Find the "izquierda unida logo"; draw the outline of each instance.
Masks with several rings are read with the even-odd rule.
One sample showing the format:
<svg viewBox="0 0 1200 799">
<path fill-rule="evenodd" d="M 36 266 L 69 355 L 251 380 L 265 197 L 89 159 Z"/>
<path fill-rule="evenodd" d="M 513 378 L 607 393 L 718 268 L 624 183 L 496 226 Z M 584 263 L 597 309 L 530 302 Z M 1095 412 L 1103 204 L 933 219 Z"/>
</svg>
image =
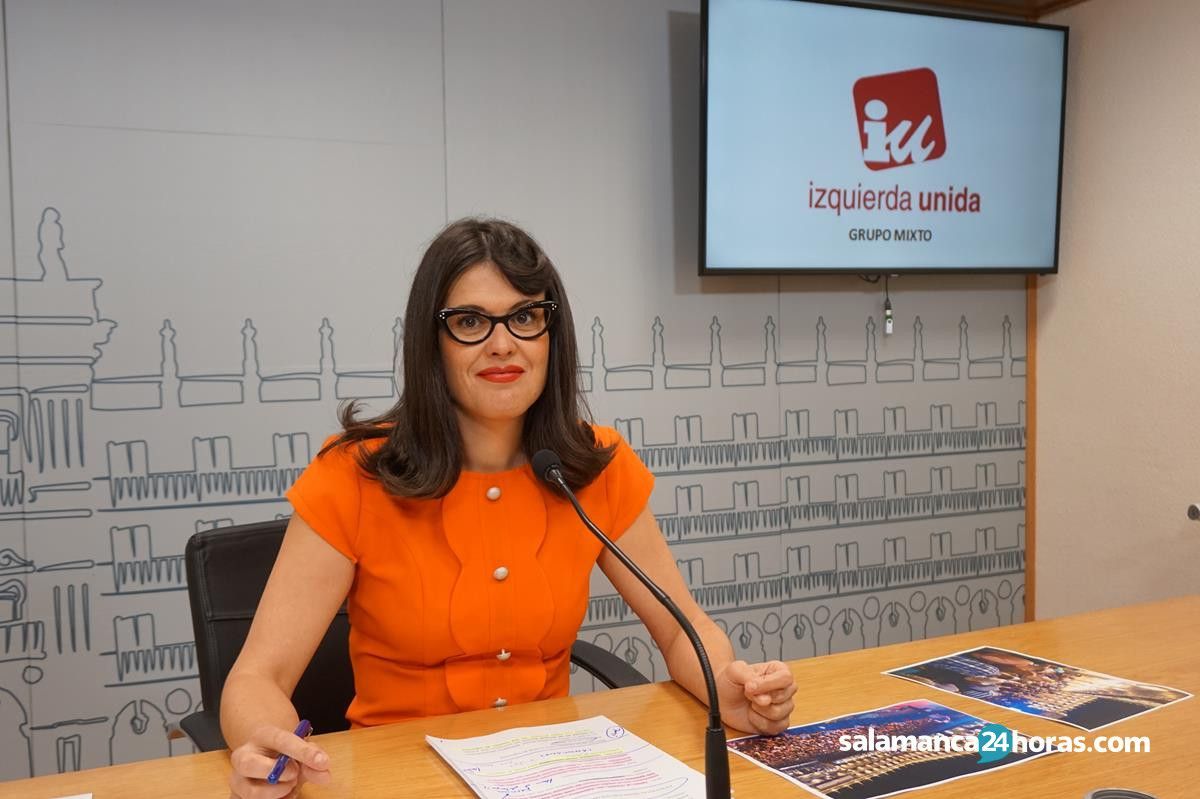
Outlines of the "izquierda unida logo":
<svg viewBox="0 0 1200 799">
<path fill-rule="evenodd" d="M 928 67 L 864 77 L 856 81 L 853 87 L 853 97 L 856 110 L 861 148 L 865 165 L 872 170 L 882 170 L 938 159 L 945 153 L 947 146 L 936 73 Z"/>
</svg>

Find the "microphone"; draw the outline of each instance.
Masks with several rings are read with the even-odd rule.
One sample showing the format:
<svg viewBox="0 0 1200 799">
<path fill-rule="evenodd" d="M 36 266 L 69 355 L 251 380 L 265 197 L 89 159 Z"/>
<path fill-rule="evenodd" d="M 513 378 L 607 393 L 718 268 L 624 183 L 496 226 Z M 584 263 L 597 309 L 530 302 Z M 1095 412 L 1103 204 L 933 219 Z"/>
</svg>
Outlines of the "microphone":
<svg viewBox="0 0 1200 799">
<path fill-rule="evenodd" d="M 544 448 L 534 455 L 531 462 L 534 474 L 540 479 L 561 491 L 570 502 L 585 525 L 618 560 L 630 571 L 671 614 L 687 636 L 695 651 L 704 677 L 708 698 L 708 724 L 705 735 L 705 774 L 707 799 L 730 799 L 731 794 L 728 757 L 725 735 L 720 716 L 719 703 L 715 679 L 705 648 L 696 630 L 674 601 L 655 583 L 602 531 L 592 522 L 566 483 L 561 471 L 561 462 L 556 453 Z"/>
</svg>

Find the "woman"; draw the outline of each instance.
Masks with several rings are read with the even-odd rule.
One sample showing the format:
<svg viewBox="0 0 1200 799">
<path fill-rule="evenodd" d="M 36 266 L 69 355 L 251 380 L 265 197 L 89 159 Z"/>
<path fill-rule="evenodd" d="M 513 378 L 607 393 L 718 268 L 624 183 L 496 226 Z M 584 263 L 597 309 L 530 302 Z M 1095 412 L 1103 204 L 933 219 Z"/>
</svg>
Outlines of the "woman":
<svg viewBox="0 0 1200 799">
<path fill-rule="evenodd" d="M 342 413 L 343 432 L 325 446 L 287 494 L 295 510 L 243 650 L 222 691 L 221 721 L 233 765 L 231 784 L 235 797 L 283 797 L 305 780 L 325 782 L 331 765 L 325 752 L 291 734 L 299 718 L 288 698 L 340 604 L 348 600 L 356 696 L 346 714 L 354 727 L 566 695 L 570 651 L 586 611 L 590 572 L 596 562 L 653 635 L 674 680 L 704 702 L 704 682 L 692 647 L 667 611 L 586 531 L 565 499 L 534 478 L 527 459 L 543 447 L 561 456 L 565 478 L 593 519 L 678 603 L 699 630 L 716 673 L 724 722 L 742 731 L 774 734 L 786 729 L 796 685 L 782 662 L 750 665 L 734 659 L 730 642 L 692 599 L 647 504 L 654 479 L 615 430 L 585 424 L 573 322 L 562 282 L 548 258 L 527 234 L 504 221 L 467 219 L 446 227 L 425 253 L 411 288 L 404 325 L 404 392 L 397 406 L 379 418 L 359 422 L 351 405 Z M 294 758 L 276 786 L 264 781 L 280 751 Z"/>
</svg>

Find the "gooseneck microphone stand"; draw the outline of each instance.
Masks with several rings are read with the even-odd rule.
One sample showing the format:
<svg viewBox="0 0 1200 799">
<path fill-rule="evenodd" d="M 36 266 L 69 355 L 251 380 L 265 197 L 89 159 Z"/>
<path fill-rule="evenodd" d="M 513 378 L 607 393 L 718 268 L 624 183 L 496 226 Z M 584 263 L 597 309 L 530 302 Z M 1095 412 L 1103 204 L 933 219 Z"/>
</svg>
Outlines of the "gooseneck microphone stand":
<svg viewBox="0 0 1200 799">
<path fill-rule="evenodd" d="M 728 753 L 724 730 L 720 716 L 719 701 L 715 679 L 705 648 L 696 630 L 674 601 L 655 583 L 602 531 L 590 519 L 565 481 L 561 471 L 561 461 L 553 451 L 546 449 L 536 453 L 532 460 L 532 467 L 536 476 L 562 492 L 570 502 L 585 525 L 601 542 L 650 592 L 671 614 L 687 636 L 695 651 L 704 677 L 708 698 L 708 723 L 705 734 L 705 774 L 707 799 L 731 799 Z"/>
</svg>

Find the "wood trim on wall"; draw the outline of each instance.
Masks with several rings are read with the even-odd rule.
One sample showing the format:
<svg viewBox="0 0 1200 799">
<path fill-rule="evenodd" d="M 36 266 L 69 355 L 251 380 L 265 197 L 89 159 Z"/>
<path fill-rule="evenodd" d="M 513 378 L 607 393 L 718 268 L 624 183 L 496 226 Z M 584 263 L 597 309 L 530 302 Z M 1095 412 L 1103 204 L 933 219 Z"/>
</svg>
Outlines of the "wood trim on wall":
<svg viewBox="0 0 1200 799">
<path fill-rule="evenodd" d="M 1026 466 L 1025 472 L 1026 488 L 1025 529 L 1025 621 L 1033 621 L 1036 617 L 1036 458 L 1037 406 L 1036 400 L 1037 370 L 1037 275 L 1030 274 L 1026 280 Z"/>
</svg>

